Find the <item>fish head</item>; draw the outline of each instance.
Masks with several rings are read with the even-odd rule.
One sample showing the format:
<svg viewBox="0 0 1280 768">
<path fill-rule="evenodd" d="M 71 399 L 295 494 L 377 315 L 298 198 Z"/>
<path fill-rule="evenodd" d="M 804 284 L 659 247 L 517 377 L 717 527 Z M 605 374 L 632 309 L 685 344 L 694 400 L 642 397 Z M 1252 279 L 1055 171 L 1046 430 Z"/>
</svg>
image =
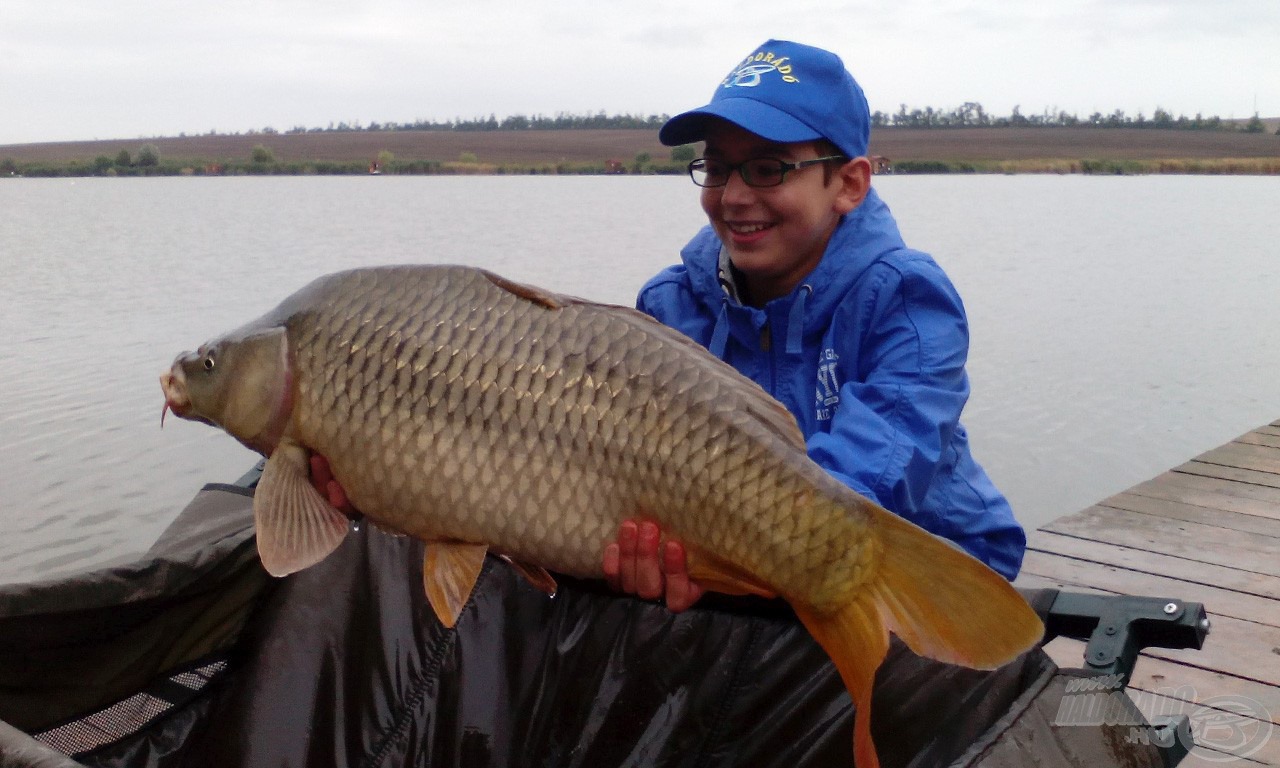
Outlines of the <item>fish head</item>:
<svg viewBox="0 0 1280 768">
<path fill-rule="evenodd" d="M 172 412 L 178 417 L 219 427 L 253 450 L 269 456 L 277 445 L 291 416 L 293 397 L 293 377 L 287 334 L 283 326 L 229 334 L 178 356 L 160 380 L 165 399 L 164 413 Z"/>
</svg>

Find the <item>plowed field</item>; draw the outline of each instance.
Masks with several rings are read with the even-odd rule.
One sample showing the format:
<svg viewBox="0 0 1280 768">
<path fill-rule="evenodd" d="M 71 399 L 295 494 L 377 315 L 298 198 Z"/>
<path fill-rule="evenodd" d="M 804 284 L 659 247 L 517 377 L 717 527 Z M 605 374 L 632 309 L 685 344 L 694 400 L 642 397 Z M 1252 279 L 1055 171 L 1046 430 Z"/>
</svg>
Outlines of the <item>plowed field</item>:
<svg viewBox="0 0 1280 768">
<path fill-rule="evenodd" d="M 153 144 L 164 158 L 207 162 L 248 159 L 254 146 L 267 146 L 278 161 L 369 161 L 385 150 L 399 160 L 457 161 L 463 153 L 470 153 L 481 163 L 528 165 L 566 163 L 602 163 L 611 159 L 627 163 L 645 152 L 658 162 L 670 156 L 651 130 L 564 130 L 552 131 L 435 132 L 427 131 L 222 135 L 29 144 L 0 146 L 0 158 L 20 162 L 91 162 L 98 156 L 115 157 L 122 149 L 134 153 L 144 144 Z M 985 161 L 1039 159 L 1083 159 L 1144 160 L 1170 158 L 1280 158 L 1280 135 L 1227 132 L 1074 128 L 977 128 L 969 129 L 882 129 L 873 134 L 870 152 L 894 160 Z"/>
</svg>

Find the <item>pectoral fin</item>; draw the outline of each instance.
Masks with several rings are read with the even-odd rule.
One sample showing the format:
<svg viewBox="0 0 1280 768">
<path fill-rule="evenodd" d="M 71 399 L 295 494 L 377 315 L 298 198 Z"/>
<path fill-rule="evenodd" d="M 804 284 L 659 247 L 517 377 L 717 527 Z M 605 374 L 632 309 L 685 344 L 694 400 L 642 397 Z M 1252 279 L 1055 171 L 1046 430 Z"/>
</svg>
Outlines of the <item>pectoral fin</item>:
<svg viewBox="0 0 1280 768">
<path fill-rule="evenodd" d="M 259 554 L 266 570 L 274 576 L 284 576 L 311 566 L 324 558 L 339 546 L 349 529 L 348 518 L 332 507 L 310 483 L 307 451 L 296 443 L 282 442 L 268 460 L 255 492 L 253 504 Z"/>
<path fill-rule="evenodd" d="M 428 600 L 441 623 L 450 629 L 454 626 L 480 575 L 487 551 L 487 545 L 479 544 L 428 542 L 425 549 L 423 572 L 424 586 Z"/>
</svg>

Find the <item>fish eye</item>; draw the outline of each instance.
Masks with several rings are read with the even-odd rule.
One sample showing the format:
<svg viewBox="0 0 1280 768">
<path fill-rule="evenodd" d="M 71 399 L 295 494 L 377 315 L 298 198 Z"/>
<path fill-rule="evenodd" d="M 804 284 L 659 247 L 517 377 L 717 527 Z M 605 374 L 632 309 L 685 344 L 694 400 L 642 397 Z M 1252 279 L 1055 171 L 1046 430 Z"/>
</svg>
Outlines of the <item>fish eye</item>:
<svg viewBox="0 0 1280 768">
<path fill-rule="evenodd" d="M 210 372 L 214 370 L 216 365 L 215 357 L 213 352 L 209 352 L 204 357 L 202 363 L 204 370 Z"/>
</svg>

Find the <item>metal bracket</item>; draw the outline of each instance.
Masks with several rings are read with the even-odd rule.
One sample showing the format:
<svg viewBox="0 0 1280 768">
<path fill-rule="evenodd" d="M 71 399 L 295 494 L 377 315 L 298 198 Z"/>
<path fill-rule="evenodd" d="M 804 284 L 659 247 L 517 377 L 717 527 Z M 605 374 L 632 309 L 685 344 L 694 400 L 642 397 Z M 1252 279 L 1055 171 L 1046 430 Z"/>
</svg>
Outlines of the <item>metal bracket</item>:
<svg viewBox="0 0 1280 768">
<path fill-rule="evenodd" d="M 1160 750 L 1166 766 L 1177 766 L 1189 754 L 1194 742 L 1188 715 L 1179 715 L 1156 717 L 1151 720 L 1151 731 L 1150 742 Z"/>
<path fill-rule="evenodd" d="M 1100 674 L 1117 674 L 1127 681 L 1140 651 L 1148 647 L 1178 649 L 1191 648 L 1200 649 L 1210 629 L 1210 623 L 1202 604 L 1162 598 L 1102 595 L 1059 592 L 1050 609 L 1046 629 L 1047 637 L 1062 635 L 1087 641 L 1084 661 L 1087 668 Z"/>
</svg>

